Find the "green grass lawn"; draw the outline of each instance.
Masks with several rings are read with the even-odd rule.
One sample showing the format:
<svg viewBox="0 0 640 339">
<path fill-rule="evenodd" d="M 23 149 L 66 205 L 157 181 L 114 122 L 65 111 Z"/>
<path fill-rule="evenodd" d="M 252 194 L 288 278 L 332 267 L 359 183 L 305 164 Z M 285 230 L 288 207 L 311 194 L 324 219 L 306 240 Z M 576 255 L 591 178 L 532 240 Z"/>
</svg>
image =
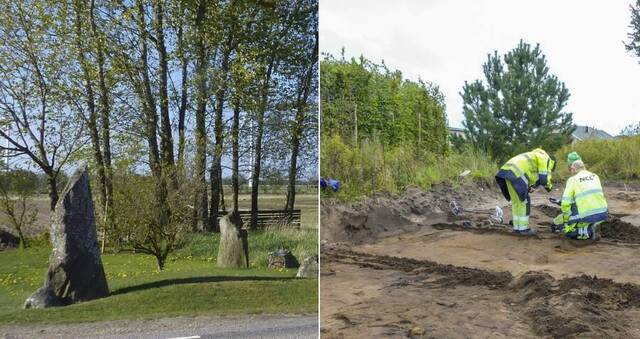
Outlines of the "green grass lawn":
<svg viewBox="0 0 640 339">
<path fill-rule="evenodd" d="M 187 237 L 185 246 L 171 255 L 164 271 L 157 271 L 155 259 L 151 256 L 131 253 L 105 254 L 102 258 L 112 296 L 101 299 L 69 306 L 39 310 L 23 310 L 22 306 L 26 298 L 44 283 L 50 249 L 46 246 L 0 252 L 0 325 L 43 323 L 65 323 L 103 320 L 148 318 L 185 315 L 217 315 L 259 313 L 317 313 L 318 279 L 295 279 L 296 269 L 276 270 L 266 268 L 266 257 L 268 252 L 280 248 L 289 248 L 300 261 L 307 255 L 317 253 L 317 230 L 304 230 L 278 230 L 251 232 L 249 236 L 250 269 L 220 269 L 215 267 L 219 236 L 207 234 L 192 234 Z"/>
</svg>

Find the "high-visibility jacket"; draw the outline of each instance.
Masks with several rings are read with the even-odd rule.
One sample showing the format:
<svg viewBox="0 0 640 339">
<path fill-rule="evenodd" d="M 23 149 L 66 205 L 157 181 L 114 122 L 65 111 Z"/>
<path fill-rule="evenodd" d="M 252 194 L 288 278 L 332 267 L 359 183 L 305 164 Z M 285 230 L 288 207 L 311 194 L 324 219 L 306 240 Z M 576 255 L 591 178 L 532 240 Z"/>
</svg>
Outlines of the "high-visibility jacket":
<svg viewBox="0 0 640 339">
<path fill-rule="evenodd" d="M 608 216 L 608 207 L 600 181 L 597 175 L 586 170 L 582 170 L 568 179 L 562 198 L 561 207 L 565 223 L 572 224 L 579 222 L 586 222 L 591 223 L 605 220 Z"/>
<path fill-rule="evenodd" d="M 495 177 L 505 198 L 509 201 L 510 199 L 506 184 L 506 179 L 511 182 L 521 201 L 525 200 L 528 194 L 529 187 L 536 187 L 541 185 L 545 187 L 549 190 L 552 188 L 552 181 L 551 172 L 555 164 L 549 155 L 542 148 L 538 148 L 528 152 L 520 154 L 512 158 L 503 165 Z"/>
</svg>

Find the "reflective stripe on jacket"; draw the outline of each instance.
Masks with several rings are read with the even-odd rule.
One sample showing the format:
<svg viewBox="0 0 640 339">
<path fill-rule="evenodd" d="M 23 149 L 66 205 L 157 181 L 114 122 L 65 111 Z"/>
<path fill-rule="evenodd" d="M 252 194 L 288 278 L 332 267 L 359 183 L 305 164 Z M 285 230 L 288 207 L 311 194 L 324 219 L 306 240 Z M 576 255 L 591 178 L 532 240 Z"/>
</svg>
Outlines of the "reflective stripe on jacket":
<svg viewBox="0 0 640 339">
<path fill-rule="evenodd" d="M 495 176 L 505 198 L 510 201 L 508 193 L 504 184 L 504 180 L 511 181 L 521 201 L 525 201 L 529 187 L 537 186 L 541 185 L 550 188 L 552 187 L 552 183 L 550 163 L 550 157 L 544 150 L 538 148 L 528 152 L 520 154 L 512 158 L 503 165 Z"/>
<path fill-rule="evenodd" d="M 605 220 L 608 216 L 608 207 L 600 181 L 597 175 L 586 170 L 582 170 L 568 179 L 562 199 L 561 206 L 565 223 L 572 224 L 579 222 L 587 222 L 591 223 Z"/>
</svg>

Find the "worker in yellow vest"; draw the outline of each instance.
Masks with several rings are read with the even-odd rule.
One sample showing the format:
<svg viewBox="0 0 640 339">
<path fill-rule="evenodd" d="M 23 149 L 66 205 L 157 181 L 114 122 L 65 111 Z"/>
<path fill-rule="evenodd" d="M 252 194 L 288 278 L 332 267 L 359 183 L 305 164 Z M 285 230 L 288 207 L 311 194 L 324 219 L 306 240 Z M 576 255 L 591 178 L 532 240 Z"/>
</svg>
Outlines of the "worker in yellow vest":
<svg viewBox="0 0 640 339">
<path fill-rule="evenodd" d="M 599 225 L 608 218 L 608 207 L 599 177 L 595 174 L 586 170 L 584 162 L 576 152 L 571 152 L 567 157 L 567 161 L 570 171 L 573 176 L 568 179 L 561 201 L 561 207 L 562 213 L 553 220 L 552 231 L 562 231 L 567 237 L 582 240 L 599 240 Z"/>
<path fill-rule="evenodd" d="M 552 187 L 552 180 L 551 173 L 555 168 L 555 159 L 540 148 L 537 148 L 532 151 L 520 154 L 512 158 L 503 165 L 495 177 L 498 184 L 505 198 L 512 203 L 512 223 L 514 232 L 523 235 L 532 235 L 536 232 L 529 227 L 530 201 L 529 193 L 537 187 L 542 186 L 549 192 Z"/>
</svg>

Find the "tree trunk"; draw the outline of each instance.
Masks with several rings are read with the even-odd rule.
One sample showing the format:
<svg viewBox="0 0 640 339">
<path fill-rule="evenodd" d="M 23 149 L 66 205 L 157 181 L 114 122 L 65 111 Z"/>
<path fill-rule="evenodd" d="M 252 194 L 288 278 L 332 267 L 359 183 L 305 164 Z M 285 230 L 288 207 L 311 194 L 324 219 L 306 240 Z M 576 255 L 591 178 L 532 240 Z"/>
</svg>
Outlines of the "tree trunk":
<svg viewBox="0 0 640 339">
<path fill-rule="evenodd" d="M 164 37 L 163 16 L 163 8 L 162 4 L 163 0 L 154 0 L 155 6 L 155 15 L 156 47 L 158 53 L 159 61 L 158 77 L 159 77 L 160 114 L 161 126 L 160 134 L 161 144 L 161 160 L 163 165 L 168 171 L 173 171 L 174 162 L 173 143 L 170 118 L 169 115 L 169 104 L 167 87 L 168 79 L 168 68 L 167 55 Z M 175 181 L 174 173 L 171 173 L 172 178 Z"/>
<path fill-rule="evenodd" d="M 275 62 L 275 58 L 272 58 L 269 64 L 263 85 L 261 91 L 260 107 L 256 117 L 257 123 L 257 129 L 255 139 L 255 157 L 253 166 L 251 200 L 251 209 L 250 228 L 257 229 L 258 200 L 259 190 L 259 180 L 261 167 L 262 147 L 262 141 L 264 125 L 264 116 L 268 107 L 268 96 L 269 84 L 274 66 Z"/>
<path fill-rule="evenodd" d="M 105 200 L 103 200 L 104 208 L 104 212 L 106 217 L 105 234 L 107 230 L 113 231 L 115 227 L 113 208 L 113 184 L 112 180 L 113 176 L 112 171 L 110 137 L 110 112 L 109 94 L 106 83 L 104 65 L 104 49 L 103 40 L 98 31 L 94 15 L 94 0 L 91 0 L 90 17 L 92 34 L 96 44 L 96 56 L 98 67 L 98 74 L 100 94 L 100 102 L 101 108 L 100 115 L 102 127 L 102 143 L 103 161 L 102 165 L 104 171 Z"/>
<path fill-rule="evenodd" d="M 94 161 L 96 162 L 97 171 L 99 182 L 100 202 L 104 213 L 107 200 L 106 179 L 103 158 L 100 143 L 99 132 L 97 126 L 97 116 L 95 104 L 95 96 L 88 63 L 85 56 L 85 48 L 82 42 L 84 38 L 83 34 L 82 19 L 82 13 L 83 9 L 80 1 L 74 1 L 76 44 L 78 60 L 81 67 L 85 85 L 87 106 L 89 113 L 87 125 L 92 147 Z"/>
<path fill-rule="evenodd" d="M 219 180 L 220 186 L 219 184 L 220 200 L 220 210 L 224 212 L 226 212 L 226 208 L 224 190 L 224 186 L 222 174 L 222 169 L 220 169 L 219 172 Z"/>
<path fill-rule="evenodd" d="M 292 213 L 295 205 L 295 185 L 297 173 L 297 160 L 299 153 L 300 140 L 304 130 L 304 123 L 309 96 L 311 92 L 311 87 L 317 58 L 318 46 L 318 37 L 316 33 L 315 46 L 308 59 L 309 65 L 303 76 L 297 95 L 296 110 L 296 116 L 291 135 L 291 141 L 292 149 L 289 172 L 287 198 L 285 210 Z"/>
<path fill-rule="evenodd" d="M 183 27 L 181 23 L 177 34 L 178 38 L 178 54 L 181 60 L 181 72 L 182 76 L 180 102 L 178 113 L 178 132 L 179 136 L 178 145 L 178 164 L 180 175 L 184 175 L 185 137 L 185 120 L 187 104 L 188 74 L 187 75 L 188 61 L 184 49 Z"/>
<path fill-rule="evenodd" d="M 196 37 L 196 67 L 197 97 L 195 117 L 196 117 L 195 141 L 196 145 L 195 166 L 196 181 L 197 183 L 194 205 L 194 219 L 192 227 L 195 232 L 200 229 L 210 231 L 208 221 L 208 204 L 206 174 L 206 157 L 207 135 L 205 116 L 208 95 L 207 90 L 206 53 L 204 42 L 204 30 L 202 26 L 206 9 L 206 0 L 200 0 L 198 7 L 195 21 Z"/>
<path fill-rule="evenodd" d="M 237 213 L 239 209 L 238 205 L 239 189 L 239 132 L 240 110 L 240 99 L 236 97 L 234 105 L 233 121 L 231 135 L 232 133 L 232 180 L 233 202 L 233 212 Z"/>
<path fill-rule="evenodd" d="M 48 171 L 46 172 L 47 176 L 48 189 L 48 193 L 50 200 L 50 211 L 54 211 L 58 200 L 59 199 L 57 185 L 57 175 L 54 175 L 52 171 Z"/>
<path fill-rule="evenodd" d="M 157 143 L 157 115 L 148 73 L 148 64 L 147 35 L 145 25 L 145 15 L 143 1 L 138 1 L 139 18 L 138 21 L 141 38 L 141 56 L 144 91 L 145 100 L 143 102 L 145 115 L 145 129 L 149 150 L 149 161 L 155 184 L 154 200 L 155 206 L 153 206 L 156 216 L 156 227 L 161 230 L 165 229 L 170 217 L 170 212 L 167 200 L 167 190 L 166 179 L 163 174 L 163 168 Z"/>
<path fill-rule="evenodd" d="M 223 110 L 227 88 L 227 79 L 230 67 L 229 62 L 231 51 L 229 38 L 227 42 L 226 50 L 222 60 L 221 69 L 223 76 L 216 92 L 215 123 L 215 146 L 213 156 L 213 161 L 211 167 L 211 200 L 210 209 L 209 228 L 215 231 L 219 231 L 218 219 L 219 215 L 220 201 L 221 191 L 220 193 L 221 181 L 221 160 L 223 148 L 224 137 L 223 114 Z"/>
<path fill-rule="evenodd" d="M 157 267 L 159 271 L 161 271 L 163 270 L 165 266 L 165 262 L 166 258 L 162 255 L 161 254 L 157 254 L 155 255 L 157 262 Z"/>
</svg>

